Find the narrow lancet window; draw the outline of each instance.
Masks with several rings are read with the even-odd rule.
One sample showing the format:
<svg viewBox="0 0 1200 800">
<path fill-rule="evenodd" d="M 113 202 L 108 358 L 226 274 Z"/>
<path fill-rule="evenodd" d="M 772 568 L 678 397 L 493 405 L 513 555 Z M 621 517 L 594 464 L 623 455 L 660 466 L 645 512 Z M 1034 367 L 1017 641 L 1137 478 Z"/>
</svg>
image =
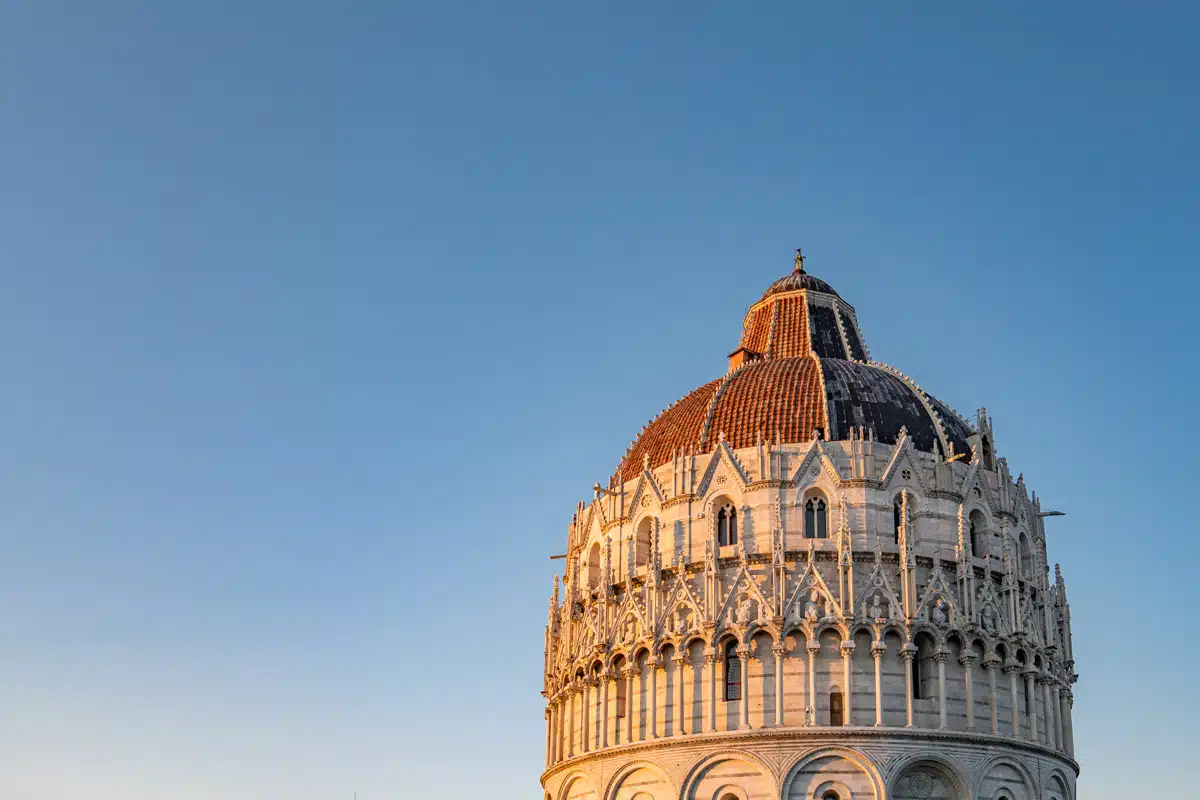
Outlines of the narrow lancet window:
<svg viewBox="0 0 1200 800">
<path fill-rule="evenodd" d="M 741 660 L 736 651 L 736 645 L 731 641 L 726 649 L 724 662 L 725 680 L 725 701 L 741 700 L 741 675 L 742 665 Z"/>
</svg>

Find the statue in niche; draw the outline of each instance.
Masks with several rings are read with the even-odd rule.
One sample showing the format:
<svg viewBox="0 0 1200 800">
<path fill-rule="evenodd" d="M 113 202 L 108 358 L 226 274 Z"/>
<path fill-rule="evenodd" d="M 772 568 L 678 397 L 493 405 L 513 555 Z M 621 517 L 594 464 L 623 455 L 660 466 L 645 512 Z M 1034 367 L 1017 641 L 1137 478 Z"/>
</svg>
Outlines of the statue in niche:
<svg viewBox="0 0 1200 800">
<path fill-rule="evenodd" d="M 674 635 L 676 632 L 676 618 L 674 613 L 669 613 L 666 617 L 664 623 L 664 635 Z"/>
<path fill-rule="evenodd" d="M 820 611 L 818 605 L 819 593 L 814 589 L 810 591 L 809 600 L 805 603 L 804 614 L 805 621 L 816 622 L 820 617 Z"/>
<path fill-rule="evenodd" d="M 937 597 L 934 605 L 931 610 L 931 619 L 936 626 L 941 627 L 945 627 L 948 623 L 948 617 L 947 610 L 944 599 L 941 596 Z"/>
<path fill-rule="evenodd" d="M 836 618 L 839 614 L 837 604 L 830 598 L 826 598 L 824 613 L 825 618 Z"/>
<path fill-rule="evenodd" d="M 873 597 L 871 603 L 868 609 L 868 617 L 875 620 L 880 620 L 885 618 L 885 611 L 882 605 L 882 598 L 880 593 L 876 592 Z"/>
<path fill-rule="evenodd" d="M 997 629 L 997 616 L 995 608 L 991 604 L 984 606 L 981 612 L 981 619 L 982 627 L 990 633 L 995 633 Z"/>
<path fill-rule="evenodd" d="M 736 620 L 737 624 L 742 625 L 749 624 L 752 618 L 753 605 L 752 601 L 748 595 L 744 595 L 741 600 L 737 609 Z"/>
<path fill-rule="evenodd" d="M 628 644 L 634 640 L 636 633 L 636 622 L 633 616 L 628 616 L 625 621 L 623 628 L 622 641 Z"/>
<path fill-rule="evenodd" d="M 786 610 L 786 613 L 789 618 L 797 619 L 798 620 L 803 618 L 803 603 L 800 597 L 796 597 Z"/>
</svg>

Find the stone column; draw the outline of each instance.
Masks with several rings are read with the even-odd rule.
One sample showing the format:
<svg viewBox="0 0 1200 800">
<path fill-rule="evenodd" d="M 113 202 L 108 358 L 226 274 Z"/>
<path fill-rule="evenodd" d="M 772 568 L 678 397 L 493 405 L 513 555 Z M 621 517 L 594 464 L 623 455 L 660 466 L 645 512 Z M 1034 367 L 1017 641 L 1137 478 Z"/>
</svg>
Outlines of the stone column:
<svg viewBox="0 0 1200 800">
<path fill-rule="evenodd" d="M 1012 736 L 1017 739 L 1020 735 L 1020 717 L 1017 675 L 1021 668 L 1019 664 L 1010 664 L 1005 666 L 1004 670 L 1009 676 L 1010 680 Z"/>
<path fill-rule="evenodd" d="M 633 736 L 634 728 L 634 697 L 635 680 L 638 675 L 636 667 L 631 664 L 626 669 L 627 688 L 626 697 L 626 710 L 625 721 L 626 729 L 625 744 L 631 744 L 634 740 Z"/>
<path fill-rule="evenodd" d="M 1069 756 L 1074 757 L 1073 720 L 1073 695 L 1068 688 L 1064 690 L 1063 701 L 1063 720 L 1065 751 Z"/>
<path fill-rule="evenodd" d="M 878 640 L 872 644 L 872 653 L 874 661 L 875 696 L 875 726 L 883 726 L 882 711 L 882 673 L 881 666 L 883 657 L 886 651 L 886 645 L 884 641 Z"/>
<path fill-rule="evenodd" d="M 855 646 L 853 640 L 846 640 L 841 643 L 841 651 L 843 663 L 843 682 L 844 686 L 843 709 L 843 726 L 852 726 L 853 716 L 853 687 L 852 656 Z"/>
<path fill-rule="evenodd" d="M 1055 721 L 1055 727 L 1057 747 L 1060 751 L 1065 751 L 1065 744 L 1062 713 L 1062 701 L 1059 683 L 1055 682 L 1052 686 L 1052 693 Z"/>
<path fill-rule="evenodd" d="M 559 759 L 559 742 L 560 736 L 559 713 L 559 707 L 556 695 L 551 701 L 551 752 L 550 756 L 551 764 L 557 763 Z"/>
<path fill-rule="evenodd" d="M 580 752 L 585 753 L 589 751 L 588 743 L 592 738 L 592 682 L 584 677 L 580 695 Z"/>
<path fill-rule="evenodd" d="M 775 673 L 775 727 L 784 727 L 784 684 L 783 673 L 785 648 L 784 644 L 775 644 L 772 649 L 774 657 Z M 765 703 L 764 705 L 764 718 L 765 716 Z"/>
<path fill-rule="evenodd" d="M 740 676 L 741 686 L 741 696 L 739 712 L 739 729 L 745 730 L 750 728 L 749 713 L 749 681 L 750 651 L 748 647 L 744 645 L 736 650 L 741 663 L 741 672 Z"/>
<path fill-rule="evenodd" d="M 565 750 L 565 697 L 560 693 L 555 704 L 556 723 L 555 742 L 555 763 L 563 761 Z"/>
<path fill-rule="evenodd" d="M 972 665 L 976 655 L 972 652 L 966 652 L 961 655 L 958 661 L 964 670 L 965 682 L 966 708 L 966 727 L 967 731 L 974 731 L 975 725 L 974 692 L 973 686 Z"/>
<path fill-rule="evenodd" d="M 716 676 L 717 656 L 715 652 L 707 652 L 705 658 L 708 671 L 708 702 L 705 732 L 716 732 L 716 711 L 717 707 L 716 692 Z"/>
<path fill-rule="evenodd" d="M 575 697 L 577 692 L 577 688 L 572 686 L 569 692 L 568 699 L 568 716 L 567 735 L 568 743 L 567 756 L 569 758 L 574 756 L 575 738 Z"/>
<path fill-rule="evenodd" d="M 674 719 L 675 735 L 685 735 L 685 671 L 688 663 L 684 655 L 679 655 L 674 659 L 677 688 L 677 698 L 676 711 Z"/>
<path fill-rule="evenodd" d="M 813 726 L 817 725 L 816 718 L 815 664 L 815 658 L 817 653 L 820 649 L 819 643 L 813 642 L 809 642 L 807 646 L 808 660 L 808 693 L 806 711 L 805 726 Z"/>
<path fill-rule="evenodd" d="M 983 660 L 983 666 L 988 675 L 989 685 L 991 728 L 992 735 L 999 735 L 998 722 L 998 699 L 996 681 L 996 667 L 1000 662 L 993 656 Z"/>
<path fill-rule="evenodd" d="M 1044 721 L 1045 729 L 1044 733 L 1047 745 L 1052 748 L 1056 748 L 1057 744 L 1055 740 L 1055 727 L 1053 721 L 1054 714 L 1051 700 L 1049 675 L 1043 673 L 1038 680 L 1042 690 L 1042 695 L 1043 707 L 1045 710 L 1045 719 Z"/>
<path fill-rule="evenodd" d="M 903 645 L 902 656 L 905 662 L 905 677 L 906 689 L 905 693 L 906 705 L 906 728 L 913 728 L 913 679 L 912 662 L 917 654 L 917 647 L 910 643 Z"/>
<path fill-rule="evenodd" d="M 610 720 L 609 697 L 609 686 L 611 682 L 611 673 L 606 669 L 601 675 L 601 687 L 602 719 L 601 738 L 599 746 L 606 749 L 609 745 L 609 730 Z"/>
<path fill-rule="evenodd" d="M 648 700 L 649 720 L 647 726 L 647 738 L 654 739 L 658 738 L 657 721 L 657 708 L 658 702 L 657 685 L 658 663 L 656 654 L 647 660 L 650 682 L 649 680 Z"/>
<path fill-rule="evenodd" d="M 1030 741 L 1038 742 L 1037 713 L 1037 694 L 1034 682 L 1036 671 L 1031 667 L 1023 673 L 1026 698 L 1027 698 L 1026 709 L 1028 720 L 1028 737 Z"/>
<path fill-rule="evenodd" d="M 947 711 L 946 694 L 945 663 L 947 656 L 947 651 L 940 649 L 933 656 L 938 669 L 938 692 L 939 714 L 939 729 L 944 731 L 947 727 Z"/>
<path fill-rule="evenodd" d="M 545 759 L 548 768 L 551 763 L 551 747 L 552 733 L 551 712 L 549 704 L 545 710 L 546 730 Z"/>
</svg>

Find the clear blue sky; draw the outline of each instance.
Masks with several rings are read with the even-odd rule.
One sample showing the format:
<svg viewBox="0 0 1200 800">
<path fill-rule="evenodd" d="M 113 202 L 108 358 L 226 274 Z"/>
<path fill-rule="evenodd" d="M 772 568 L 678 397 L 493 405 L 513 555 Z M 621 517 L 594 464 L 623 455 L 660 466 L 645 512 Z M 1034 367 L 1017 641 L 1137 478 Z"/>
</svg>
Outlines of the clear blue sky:
<svg viewBox="0 0 1200 800">
<path fill-rule="evenodd" d="M 629 440 L 655 411 L 723 370 L 746 307 L 804 246 L 810 268 L 855 304 L 873 352 L 967 413 L 985 404 L 994 415 L 999 451 L 1064 518 L 1050 521 L 1051 559 L 1063 562 L 1073 603 L 1080 681 L 1075 716 L 1083 798 L 1128 798 L 1152 781 L 1160 797 L 1194 792 L 1197 637 L 1195 454 L 1197 252 L 1200 248 L 1196 12 L 1187 5 L 1084 3 L 840 4 L 616 4 L 6 2 L 0 5 L 0 536 L 0 796 L 8 800 L 207 800 L 536 796 L 544 743 L 540 673 L 547 594 L 574 503 L 610 474 Z"/>
</svg>

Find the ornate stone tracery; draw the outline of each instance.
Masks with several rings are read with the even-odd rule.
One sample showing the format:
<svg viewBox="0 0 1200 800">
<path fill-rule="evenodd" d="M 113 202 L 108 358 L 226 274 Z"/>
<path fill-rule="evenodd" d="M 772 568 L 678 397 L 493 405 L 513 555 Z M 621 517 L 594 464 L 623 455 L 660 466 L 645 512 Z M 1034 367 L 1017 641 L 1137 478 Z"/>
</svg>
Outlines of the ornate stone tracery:
<svg viewBox="0 0 1200 800">
<path fill-rule="evenodd" d="M 747 355 L 697 407 L 696 439 L 662 451 L 641 442 L 690 408 L 687 398 L 659 415 L 629 450 L 637 469 L 622 466 L 590 504 L 578 506 L 570 524 L 565 576 L 555 577 L 546 624 L 546 790 L 552 797 L 668 800 L 715 796 L 900 798 L 1039 797 L 1074 798 L 1072 711 L 1075 676 L 1066 585 L 1059 567 L 1049 576 L 1041 503 L 996 455 L 991 422 L 982 408 L 973 428 L 896 369 L 867 365 L 829 368 L 840 356 L 794 355 L 810 334 L 850 352 L 852 334 L 865 349 L 853 310 L 824 283 L 805 274 L 796 288 L 772 289 L 749 313 L 743 342 L 788 343 Z M 728 403 L 749 403 L 745 381 L 782 352 L 819 363 L 812 391 L 826 406 L 804 412 L 824 422 L 800 440 L 789 442 L 782 420 L 758 418 L 751 436 Z M 805 538 L 805 502 L 821 496 L 829 538 Z M 855 393 L 877 390 L 892 404 L 855 404 Z M 737 655 L 739 672 L 726 693 L 726 648 Z M 985 520 L 985 548 L 969 536 L 975 513 Z M 841 316 L 793 314 L 795 308 L 833 307 Z M 876 423 L 837 427 L 858 412 Z M 876 383 L 872 369 L 900 383 Z M 753 391 L 770 393 L 778 385 L 767 381 Z M 895 441 L 878 440 L 891 425 Z M 821 319 L 837 325 L 821 333 Z"/>
</svg>

